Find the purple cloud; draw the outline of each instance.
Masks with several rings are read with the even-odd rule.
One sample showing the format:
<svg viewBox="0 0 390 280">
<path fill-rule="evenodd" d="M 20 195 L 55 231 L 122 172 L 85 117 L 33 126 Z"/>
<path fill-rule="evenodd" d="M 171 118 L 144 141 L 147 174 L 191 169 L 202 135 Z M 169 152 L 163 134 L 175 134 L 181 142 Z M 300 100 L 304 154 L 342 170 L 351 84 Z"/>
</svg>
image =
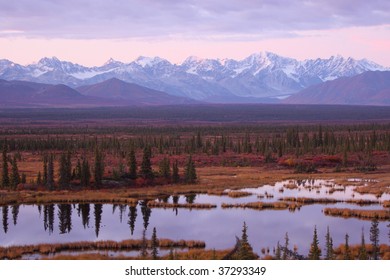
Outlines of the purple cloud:
<svg viewBox="0 0 390 280">
<path fill-rule="evenodd" d="M 167 1 L 145 0 L 118 0 L 114 1 L 96 0 L 38 0 L 32 1 L 28 0 L 8 1 L 0 1 L 0 36 L 20 35 L 20 32 L 29 37 L 86 39 L 91 38 L 135 38 L 139 37 L 220 38 L 254 38 L 294 36 L 296 31 L 339 28 L 357 26 L 370 26 L 390 24 L 390 0 L 328 0 L 308 1 L 272 0 L 171 0 Z M 19 32 L 11 33 L 1 32 L 3 30 L 14 30 Z"/>
</svg>

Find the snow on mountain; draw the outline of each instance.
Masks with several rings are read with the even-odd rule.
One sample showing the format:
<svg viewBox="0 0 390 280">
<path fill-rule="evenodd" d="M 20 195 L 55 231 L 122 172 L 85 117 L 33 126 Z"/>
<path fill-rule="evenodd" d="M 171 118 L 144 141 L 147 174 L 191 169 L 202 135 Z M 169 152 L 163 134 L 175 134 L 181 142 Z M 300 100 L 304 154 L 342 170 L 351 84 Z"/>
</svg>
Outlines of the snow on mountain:
<svg viewBox="0 0 390 280">
<path fill-rule="evenodd" d="M 291 95 L 310 86 L 342 77 L 351 77 L 369 71 L 383 71 L 389 69 L 367 60 L 357 60 L 340 56 L 333 56 L 327 59 L 313 59 L 301 61 L 285 57 L 269 52 L 259 52 L 251 55 L 241 60 L 225 59 L 203 59 L 195 57 L 189 57 L 180 64 L 174 64 L 162 58 L 141 56 L 129 63 L 125 63 L 111 59 L 101 66 L 97 67 L 87 67 L 53 58 L 43 58 L 36 63 L 25 66 L 19 65 L 7 60 L 0 60 L 0 79 L 13 80 L 21 80 L 55 84 L 65 84 L 72 87 L 95 84 L 113 78 L 137 84 L 157 90 L 167 92 L 173 95 L 193 98 L 199 100 L 218 102 L 227 102 L 241 98 L 245 100 L 252 100 L 252 98 L 280 98 Z"/>
</svg>

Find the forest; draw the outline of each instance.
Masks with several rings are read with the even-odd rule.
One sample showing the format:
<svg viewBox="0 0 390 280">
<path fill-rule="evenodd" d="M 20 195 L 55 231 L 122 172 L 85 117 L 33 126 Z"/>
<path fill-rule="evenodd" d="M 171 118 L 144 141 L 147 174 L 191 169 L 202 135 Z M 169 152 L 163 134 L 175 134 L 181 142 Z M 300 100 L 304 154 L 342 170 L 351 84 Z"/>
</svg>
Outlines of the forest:
<svg viewBox="0 0 390 280">
<path fill-rule="evenodd" d="M 249 259 L 257 258 L 286 259 L 390 259 L 389 232 L 387 242 L 383 243 L 383 230 L 380 240 L 378 223 L 385 223 L 390 220 L 390 175 L 390 113 L 388 109 L 367 107 L 320 106 L 313 109 L 306 106 L 292 106 L 275 114 L 275 108 L 256 105 L 221 107 L 216 105 L 173 109 L 169 106 L 150 108 L 124 108 L 116 110 L 102 108 L 85 110 L 77 109 L 36 109 L 1 111 L 0 140 L 0 203 L 3 220 L 3 234 L 10 235 L 9 225 L 18 223 L 19 206 L 26 205 L 37 207 L 46 233 L 70 234 L 72 230 L 72 217 L 77 214 L 85 229 L 90 223 L 90 214 L 94 213 L 94 234 L 98 239 L 101 226 L 103 205 L 111 205 L 113 213 L 118 209 L 122 218 L 128 206 L 130 232 L 132 237 L 138 210 L 142 212 L 143 226 L 142 238 L 132 240 L 132 248 L 140 252 L 136 258 L 157 258 L 157 249 L 164 247 L 166 252 L 160 258 L 218 258 Z M 148 241 L 146 235 L 152 209 L 190 211 L 212 211 L 216 208 L 231 211 L 235 209 L 252 209 L 256 211 L 297 211 L 310 204 L 338 204 L 347 207 L 323 208 L 322 215 L 365 220 L 370 223 L 369 243 L 362 231 L 360 244 L 350 244 L 349 235 L 357 232 L 346 232 L 343 243 L 333 244 L 329 226 L 324 245 L 320 248 L 316 224 L 307 254 L 299 253 L 296 247 L 290 247 L 287 229 L 282 242 L 253 251 L 247 236 L 247 224 L 243 225 L 242 234 L 233 248 L 211 249 L 199 240 L 196 246 L 176 246 L 175 240 L 165 241 L 172 245 L 158 246 L 155 227 Z M 258 201 L 245 200 L 254 193 L 242 189 L 291 179 L 295 180 L 318 179 L 336 180 L 337 185 L 325 193 L 330 195 L 351 183 L 355 188 L 351 198 L 345 199 L 294 197 L 283 196 L 274 201 L 270 194 L 257 195 Z M 67 249 L 58 245 L 44 244 L 60 258 L 63 251 L 78 251 L 88 247 L 93 251 L 92 258 L 100 258 L 99 249 L 129 248 L 117 241 L 105 246 L 81 240 L 85 246 L 68 243 Z M 24 255 L 45 251 L 41 245 L 7 247 L 0 242 L 0 258 L 20 258 Z M 199 194 L 237 199 L 238 203 L 195 202 Z M 299 188 L 287 184 L 278 190 L 279 195 Z M 351 178 L 358 178 L 368 183 L 351 182 Z M 320 190 L 314 187 L 309 190 L 320 194 Z M 314 109 L 319 112 L 314 119 L 312 113 Z M 78 253 L 79 258 L 92 257 Z M 371 200 L 359 196 L 372 195 Z M 355 209 L 351 205 L 368 207 Z M 185 201 L 178 202 L 181 195 Z M 58 226 L 53 220 L 58 217 Z M 187 248 L 176 251 L 176 247 Z"/>
</svg>

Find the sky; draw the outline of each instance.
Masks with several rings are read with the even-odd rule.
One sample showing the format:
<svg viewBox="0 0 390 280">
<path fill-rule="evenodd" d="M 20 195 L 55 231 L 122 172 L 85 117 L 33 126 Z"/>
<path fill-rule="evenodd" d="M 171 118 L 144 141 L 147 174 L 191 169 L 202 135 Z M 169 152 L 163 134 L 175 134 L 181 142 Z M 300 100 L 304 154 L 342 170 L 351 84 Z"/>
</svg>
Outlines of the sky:
<svg viewBox="0 0 390 280">
<path fill-rule="evenodd" d="M 61 0 L 0 0 L 0 59 L 5 58 L 24 65 L 37 61 L 41 58 L 55 56 L 62 60 L 66 60 L 89 66 L 101 65 L 110 58 L 128 63 L 140 56 L 158 56 L 179 64 L 190 55 L 204 58 L 225 58 L 242 59 L 256 52 L 267 51 L 302 60 L 316 57 L 326 58 L 337 54 L 358 59 L 366 58 L 390 68 L 390 0 L 216 0 L 69 0 L 65 1 Z"/>
</svg>

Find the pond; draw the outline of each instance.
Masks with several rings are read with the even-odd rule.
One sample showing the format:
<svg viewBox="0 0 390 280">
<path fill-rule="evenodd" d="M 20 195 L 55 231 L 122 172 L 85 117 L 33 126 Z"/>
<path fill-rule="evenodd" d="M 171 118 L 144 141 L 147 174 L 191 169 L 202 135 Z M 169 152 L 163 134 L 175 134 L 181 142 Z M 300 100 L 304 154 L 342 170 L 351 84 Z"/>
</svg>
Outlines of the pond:
<svg viewBox="0 0 390 280">
<path fill-rule="evenodd" d="M 261 248 L 269 248 L 271 254 L 278 241 L 283 245 L 285 233 L 288 232 L 291 248 L 296 245 L 300 254 L 307 254 L 312 238 L 314 226 L 317 226 L 320 245 L 324 248 L 326 230 L 329 226 L 335 247 L 342 244 L 346 233 L 350 236 L 350 244 L 360 244 L 362 230 L 364 230 L 367 244 L 369 241 L 369 229 L 372 222 L 353 218 L 346 219 L 337 217 L 325 216 L 322 210 L 326 207 L 334 207 L 358 209 L 383 209 L 380 204 L 375 204 L 362 206 L 342 202 L 330 205 L 316 204 L 304 205 L 299 210 L 292 212 L 288 210 L 258 210 L 238 208 L 222 208 L 221 203 L 242 203 L 259 201 L 272 202 L 284 197 L 335 198 L 339 200 L 356 199 L 378 199 L 372 195 L 360 195 L 353 192 L 354 186 L 343 187 L 336 185 L 332 181 L 314 180 L 305 182 L 289 181 L 279 182 L 272 186 L 268 185 L 240 190 L 250 192 L 248 196 L 238 198 L 201 194 L 163 198 L 165 202 L 192 203 L 207 203 L 216 204 L 217 208 L 207 209 L 195 209 L 149 208 L 146 201 L 140 201 L 136 207 L 124 205 L 100 204 L 65 204 L 1 206 L 2 227 L 0 231 L 0 246 L 22 245 L 44 243 L 56 243 L 82 241 L 140 239 L 145 228 L 147 238 L 151 237 L 153 228 L 156 227 L 158 237 L 176 240 L 205 240 L 207 249 L 226 249 L 235 246 L 235 236 L 240 237 L 244 220 L 247 224 L 249 240 L 255 251 L 261 256 Z M 388 243 L 388 222 L 380 222 L 380 243 Z M 378 201 L 390 199 L 389 194 L 384 194 Z M 295 188 L 284 187 L 295 183 Z M 337 190 L 330 193 L 331 188 Z"/>
</svg>

